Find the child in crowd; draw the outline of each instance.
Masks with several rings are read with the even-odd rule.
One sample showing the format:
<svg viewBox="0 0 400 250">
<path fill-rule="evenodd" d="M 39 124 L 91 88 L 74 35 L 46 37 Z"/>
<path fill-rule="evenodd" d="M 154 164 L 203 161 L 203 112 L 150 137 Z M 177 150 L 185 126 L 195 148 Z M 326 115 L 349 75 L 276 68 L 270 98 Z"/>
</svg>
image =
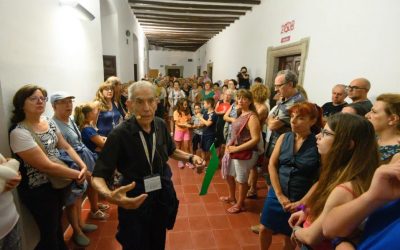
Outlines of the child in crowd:
<svg viewBox="0 0 400 250">
<path fill-rule="evenodd" d="M 203 130 L 202 140 L 201 141 L 202 157 L 205 161 L 209 161 L 210 157 L 210 148 L 213 143 L 214 143 L 216 136 L 216 125 L 218 118 L 218 117 L 214 110 L 215 102 L 214 98 L 212 97 L 211 97 L 204 100 L 204 109 L 206 109 L 206 111 L 203 115 L 199 114 L 196 115 L 200 120 L 203 125 L 205 126 Z"/>
<path fill-rule="evenodd" d="M 203 127 L 204 125 L 202 124 L 198 115 L 201 115 L 201 103 L 198 102 L 194 104 L 194 115 L 192 118 L 192 125 L 193 131 L 192 146 L 193 154 L 197 154 L 197 150 L 200 149 L 201 151 L 201 148 L 199 148 L 199 144 L 201 143 L 201 138 L 203 134 Z"/>
<path fill-rule="evenodd" d="M 183 98 L 178 100 L 176 107 L 176 109 L 173 114 L 173 119 L 175 124 L 175 128 L 174 139 L 175 140 L 177 149 L 180 149 L 186 152 L 189 152 L 190 132 L 188 128 L 192 126 L 188 123 L 192 120 L 191 119 L 190 111 L 187 98 Z M 178 168 L 182 168 L 185 166 L 183 162 L 179 160 L 178 164 Z M 189 163 L 186 163 L 188 167 L 193 168 L 195 166 Z"/>
<path fill-rule="evenodd" d="M 98 111 L 97 105 L 94 103 L 85 103 L 87 104 L 76 105 L 74 112 L 74 120 L 78 127 L 81 132 L 82 141 L 88 149 L 95 153 L 99 153 L 104 145 L 106 140 L 106 137 L 99 135 L 93 125 L 96 119 Z M 90 214 L 91 218 L 103 220 L 108 218 L 109 214 L 103 212 L 109 208 L 109 205 L 101 203 L 97 203 L 98 199 L 98 193 L 89 185 L 88 191 L 88 195 L 91 206 L 91 210 Z"/>
<path fill-rule="evenodd" d="M 103 147 L 106 141 L 106 137 L 99 135 L 96 128 L 93 125 L 95 122 L 98 111 L 97 106 L 93 103 L 87 103 L 79 105 L 75 108 L 74 116 L 74 120 L 77 125 L 81 131 L 82 141 L 92 152 L 99 153 Z"/>
<path fill-rule="evenodd" d="M 180 84 L 177 80 L 173 82 L 173 90 L 172 88 L 168 96 L 168 101 L 170 109 L 169 110 L 169 117 L 171 137 L 173 134 L 174 126 L 173 113 L 177 104 L 178 100 L 186 97 L 184 92 L 180 89 Z"/>
</svg>

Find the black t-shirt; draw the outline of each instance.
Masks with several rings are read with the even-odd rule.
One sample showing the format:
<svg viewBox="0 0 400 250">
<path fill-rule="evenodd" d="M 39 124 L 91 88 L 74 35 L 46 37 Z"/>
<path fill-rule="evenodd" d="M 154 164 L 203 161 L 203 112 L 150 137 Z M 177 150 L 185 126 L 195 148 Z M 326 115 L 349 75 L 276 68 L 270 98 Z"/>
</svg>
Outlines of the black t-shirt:
<svg viewBox="0 0 400 250">
<path fill-rule="evenodd" d="M 203 129 L 203 136 L 208 136 L 215 135 L 216 131 L 216 128 L 217 124 L 216 124 L 218 119 L 218 115 L 213 111 L 214 112 L 209 113 L 206 111 L 203 115 L 203 119 L 209 121 L 207 120 L 211 120 L 212 121 L 212 125 L 208 126 L 205 126 Z"/>
<path fill-rule="evenodd" d="M 340 105 L 335 106 L 334 104 L 333 106 L 333 102 L 327 102 L 322 106 L 323 112 L 323 116 L 328 117 L 336 113 L 338 113 L 342 111 L 343 107 L 347 105 L 347 102 L 344 103 Z"/>
<path fill-rule="evenodd" d="M 172 155 L 176 148 L 174 143 L 168 131 L 165 123 L 162 119 L 155 117 L 151 125 L 152 129 L 150 133 L 144 132 L 138 124 L 135 117 L 123 122 L 115 128 L 110 133 L 96 163 L 93 173 L 93 177 L 101 177 L 106 180 L 110 180 L 116 168 L 122 174 L 123 178 L 123 186 L 133 181 L 143 184 L 143 178 L 151 174 L 150 166 L 147 160 L 146 156 L 140 136 L 139 131 L 143 131 L 144 136 L 149 150 L 150 156 L 152 151 L 152 134 L 155 130 L 156 136 L 156 149 L 153 164 L 153 174 L 159 174 L 168 178 L 171 178 L 171 172 L 167 162 L 170 155 Z"/>
</svg>

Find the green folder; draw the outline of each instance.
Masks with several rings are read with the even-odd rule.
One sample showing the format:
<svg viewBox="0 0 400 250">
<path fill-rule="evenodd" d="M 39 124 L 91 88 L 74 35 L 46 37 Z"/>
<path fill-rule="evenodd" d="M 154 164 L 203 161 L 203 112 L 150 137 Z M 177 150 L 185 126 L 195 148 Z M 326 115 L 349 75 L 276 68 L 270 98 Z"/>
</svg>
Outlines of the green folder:
<svg viewBox="0 0 400 250">
<path fill-rule="evenodd" d="M 213 143 L 210 148 L 211 156 L 210 161 L 206 170 L 201 189 L 199 195 L 203 195 L 207 194 L 208 189 L 212 179 L 218 167 L 219 162 L 219 158 L 218 158 L 214 143 Z"/>
</svg>

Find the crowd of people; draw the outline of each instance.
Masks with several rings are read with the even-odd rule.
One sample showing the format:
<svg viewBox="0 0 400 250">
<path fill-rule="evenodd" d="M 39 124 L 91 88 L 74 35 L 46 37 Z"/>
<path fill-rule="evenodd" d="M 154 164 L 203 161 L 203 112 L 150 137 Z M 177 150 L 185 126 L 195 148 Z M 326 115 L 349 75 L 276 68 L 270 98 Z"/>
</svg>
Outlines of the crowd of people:
<svg viewBox="0 0 400 250">
<path fill-rule="evenodd" d="M 283 234 L 285 249 L 295 249 L 296 245 L 304 249 L 332 249 L 336 248 L 389 249 L 399 242 L 400 223 L 400 94 L 388 93 L 379 95 L 374 104 L 367 97 L 372 84 L 365 78 L 353 79 L 349 85 L 337 84 L 332 89 L 332 100 L 321 107 L 308 101 L 306 92 L 297 81 L 297 75 L 289 70 L 278 71 L 271 90 L 258 76 L 252 82 L 246 67 L 242 67 L 236 78 L 213 83 L 207 73 L 197 78 L 161 77 L 134 82 L 122 83 L 118 77 L 112 76 L 100 85 L 91 102 L 74 105 L 74 95 L 61 91 L 49 94 L 40 86 L 29 84 L 19 89 L 14 96 L 10 133 L 10 147 L 20 166 L 18 175 L 0 175 L 5 180 L 0 199 L 8 204 L 6 212 L 0 204 L 0 214 L 8 220 L 0 223 L 0 249 L 21 249 L 19 232 L 19 216 L 10 197 L 10 191 L 17 187 L 21 201 L 31 213 L 40 231 L 40 240 L 35 249 L 66 249 L 61 226 L 61 217 L 64 205 L 68 220 L 73 230 L 72 240 L 81 247 L 91 245 L 86 233 L 97 230 L 97 226 L 83 222 L 81 215 L 82 196 L 87 195 L 90 205 L 90 218 L 107 220 L 109 204 L 99 202 L 99 196 L 118 206 L 119 227 L 116 237 L 124 249 L 165 249 L 166 230 L 173 228 L 179 204 L 171 178 L 172 172 L 167 162 L 170 156 L 178 161 L 178 170 L 187 167 L 200 173 L 210 160 L 210 150 L 213 144 L 220 159 L 220 169 L 228 188 L 228 195 L 219 197 L 220 201 L 231 205 L 226 212 L 234 214 L 246 211 L 246 199 L 257 199 L 257 181 L 261 172 L 269 187 L 258 225 L 251 228 L 259 234 L 261 249 L 269 249 L 273 234 Z M 49 99 L 54 112 L 53 117 L 42 116 Z M 0 159 L 0 170 L 13 159 Z M 269 101 L 272 90 L 276 106 L 270 107 Z M 344 101 L 348 97 L 351 103 Z"/>
</svg>

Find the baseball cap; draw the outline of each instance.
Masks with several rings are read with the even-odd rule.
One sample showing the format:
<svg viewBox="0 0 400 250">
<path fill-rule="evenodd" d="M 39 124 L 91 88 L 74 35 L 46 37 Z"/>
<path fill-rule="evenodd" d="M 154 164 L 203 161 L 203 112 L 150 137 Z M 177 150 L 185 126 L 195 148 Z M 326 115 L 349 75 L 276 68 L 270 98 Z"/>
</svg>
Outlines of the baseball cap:
<svg viewBox="0 0 400 250">
<path fill-rule="evenodd" d="M 69 98 L 75 99 L 74 98 L 76 97 L 71 95 L 66 92 L 62 91 L 58 91 L 58 92 L 53 93 L 50 98 L 50 101 L 53 106 L 55 102 L 56 101 L 64 99 Z"/>
</svg>

